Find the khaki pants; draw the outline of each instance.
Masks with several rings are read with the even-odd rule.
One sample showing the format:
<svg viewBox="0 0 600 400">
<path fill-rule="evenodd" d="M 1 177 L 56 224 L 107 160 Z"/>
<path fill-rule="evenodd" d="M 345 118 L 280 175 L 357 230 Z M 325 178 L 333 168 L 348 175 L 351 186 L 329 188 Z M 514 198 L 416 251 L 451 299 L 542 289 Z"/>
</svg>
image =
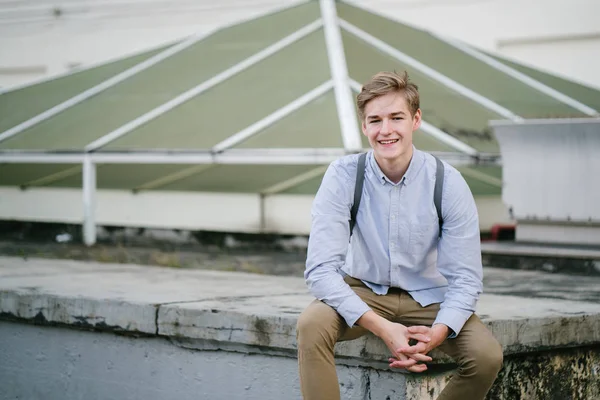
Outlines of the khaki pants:
<svg viewBox="0 0 600 400">
<path fill-rule="evenodd" d="M 301 391 L 305 400 L 333 400 L 341 398 L 334 359 L 334 346 L 336 342 L 355 339 L 367 333 L 367 329 L 357 326 L 349 328 L 341 316 L 333 308 L 318 300 L 314 300 L 299 317 L 297 328 L 298 356 Z M 453 339 L 448 339 L 438 348 L 456 361 L 458 365 L 458 371 L 445 388 L 437 400 L 464 399 L 483 399 L 493 383 L 502 365 L 503 354 L 501 347 L 477 316 L 473 315 L 466 323 L 458 336 Z M 376 295 L 359 280 L 347 276 L 345 280 L 358 295 L 379 315 L 387 319 L 407 325 L 432 325 L 439 310 L 439 303 L 422 308 L 407 292 L 392 288 L 386 296 Z"/>
</svg>

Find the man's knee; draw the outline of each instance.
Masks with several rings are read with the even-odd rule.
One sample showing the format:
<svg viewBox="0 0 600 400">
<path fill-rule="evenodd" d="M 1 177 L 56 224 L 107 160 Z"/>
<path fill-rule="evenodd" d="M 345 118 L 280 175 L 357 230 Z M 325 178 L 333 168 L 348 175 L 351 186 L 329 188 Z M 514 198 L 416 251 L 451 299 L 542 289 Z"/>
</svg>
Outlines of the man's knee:
<svg viewBox="0 0 600 400">
<path fill-rule="evenodd" d="M 298 347 L 308 348 L 317 345 L 326 344 L 333 347 L 339 336 L 340 325 L 339 321 L 340 317 L 338 313 L 332 308 L 321 302 L 313 302 L 302 312 L 298 319 L 296 330 Z"/>
<path fill-rule="evenodd" d="M 502 366 L 503 362 L 503 353 L 502 348 L 495 338 L 491 337 L 485 344 L 478 346 L 476 350 L 468 357 L 467 362 L 460 368 L 468 375 L 474 374 L 482 376 L 496 377 Z"/>
</svg>

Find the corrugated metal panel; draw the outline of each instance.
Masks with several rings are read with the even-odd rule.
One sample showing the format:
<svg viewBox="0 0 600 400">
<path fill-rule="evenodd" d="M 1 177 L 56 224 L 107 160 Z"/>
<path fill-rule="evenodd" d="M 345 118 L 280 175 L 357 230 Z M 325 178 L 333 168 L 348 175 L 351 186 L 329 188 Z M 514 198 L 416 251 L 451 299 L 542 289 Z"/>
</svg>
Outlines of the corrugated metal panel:
<svg viewBox="0 0 600 400">
<path fill-rule="evenodd" d="M 548 223 L 559 221 L 568 224 L 577 224 L 600 223 L 600 186 L 597 181 L 600 174 L 600 160 L 598 153 L 600 146 L 600 119 L 580 120 L 567 120 L 533 121 L 523 124 L 495 124 L 494 130 L 502 148 L 504 181 L 503 200 L 511 208 L 516 219 Z"/>
</svg>

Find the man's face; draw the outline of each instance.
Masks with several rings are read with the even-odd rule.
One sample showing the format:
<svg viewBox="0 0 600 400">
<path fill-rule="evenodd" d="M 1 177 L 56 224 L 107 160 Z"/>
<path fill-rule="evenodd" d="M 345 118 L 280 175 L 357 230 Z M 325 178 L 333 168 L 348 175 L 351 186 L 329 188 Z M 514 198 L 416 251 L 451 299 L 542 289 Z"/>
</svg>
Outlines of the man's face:
<svg viewBox="0 0 600 400">
<path fill-rule="evenodd" d="M 412 138 L 413 132 L 419 128 L 421 121 L 421 111 L 418 109 L 414 116 L 411 115 L 406 99 L 402 93 L 390 93 L 385 95 L 375 98 L 368 102 L 364 111 L 365 118 L 362 124 L 362 129 L 375 153 L 376 159 L 383 161 L 384 160 L 393 161 L 412 151 Z"/>
</svg>

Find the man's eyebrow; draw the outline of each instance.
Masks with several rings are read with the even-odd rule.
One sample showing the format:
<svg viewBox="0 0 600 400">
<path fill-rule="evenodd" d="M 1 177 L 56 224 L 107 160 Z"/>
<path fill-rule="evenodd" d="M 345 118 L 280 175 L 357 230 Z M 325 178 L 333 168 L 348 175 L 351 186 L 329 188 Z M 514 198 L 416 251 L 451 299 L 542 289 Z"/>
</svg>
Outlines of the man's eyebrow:
<svg viewBox="0 0 600 400">
<path fill-rule="evenodd" d="M 390 113 L 389 116 L 404 115 L 406 115 L 407 114 L 403 111 L 398 111 L 396 112 Z M 382 118 L 378 115 L 371 115 L 367 116 L 368 121 L 369 120 L 373 119 L 377 119 Z"/>
</svg>

